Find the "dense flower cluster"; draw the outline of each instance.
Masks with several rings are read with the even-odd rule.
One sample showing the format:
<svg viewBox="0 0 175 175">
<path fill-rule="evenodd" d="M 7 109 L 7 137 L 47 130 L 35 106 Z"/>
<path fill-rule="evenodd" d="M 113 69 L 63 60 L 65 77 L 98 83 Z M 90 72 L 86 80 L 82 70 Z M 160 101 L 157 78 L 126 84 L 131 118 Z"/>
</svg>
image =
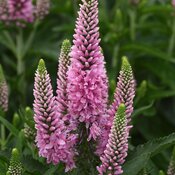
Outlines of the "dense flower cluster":
<svg viewBox="0 0 175 175">
<path fill-rule="evenodd" d="M 34 102 L 34 116 L 37 132 L 36 140 L 40 155 L 46 158 L 48 163 L 56 164 L 62 162 L 66 164 L 66 171 L 70 170 L 75 167 L 75 160 L 78 151 L 76 149 L 83 139 L 87 139 L 93 150 L 97 144 L 96 154 L 100 157 L 102 164 L 98 168 L 99 174 L 108 173 L 116 175 L 122 174 L 122 164 L 124 163 L 128 148 L 128 141 L 131 117 L 133 110 L 133 100 L 135 93 L 135 83 L 131 67 L 126 57 L 122 58 L 122 67 L 120 72 L 119 79 L 114 96 L 114 102 L 108 107 L 108 79 L 106 73 L 104 57 L 101 51 L 98 22 L 98 0 L 83 0 L 78 15 L 72 49 L 70 43 L 67 39 L 63 43 L 59 59 L 59 63 L 57 77 L 57 85 L 56 96 L 54 96 L 50 78 L 43 60 L 40 61 L 35 77 L 34 92 L 35 101 Z"/>
<path fill-rule="evenodd" d="M 9 168 L 8 166 L 8 170 L 6 174 L 7 175 L 22 175 L 23 170 L 22 165 L 20 161 L 20 156 L 19 152 L 15 147 L 12 151 L 12 153 Z"/>
<path fill-rule="evenodd" d="M 35 79 L 34 90 L 34 95 L 35 99 L 34 104 L 34 119 L 36 124 L 37 134 L 36 139 L 37 145 L 39 149 L 39 153 L 42 157 L 46 157 L 49 164 L 51 162 L 54 164 L 56 164 L 60 162 L 60 161 L 65 163 L 66 165 L 66 171 L 71 169 L 75 167 L 74 160 L 74 156 L 76 153 L 75 148 L 74 150 L 73 146 L 75 143 L 77 138 L 76 134 L 74 134 L 70 133 L 70 129 L 69 131 L 66 126 L 67 126 L 62 119 L 60 114 L 57 110 L 57 104 L 54 95 L 53 97 L 53 92 L 50 78 L 48 73 L 47 72 L 44 61 L 42 60 L 41 59 L 36 73 Z M 70 121 L 68 115 L 67 115 L 65 120 L 66 120 Z M 71 123 L 71 128 L 73 124 Z"/>
<path fill-rule="evenodd" d="M 122 65 L 119 77 L 118 78 L 119 81 L 118 81 L 116 89 L 114 95 L 114 100 L 112 104 L 110 105 L 106 115 L 105 116 L 101 118 L 101 124 L 100 124 L 102 128 L 102 133 L 99 140 L 99 144 L 98 144 L 96 153 L 100 155 L 102 154 L 104 150 L 108 140 L 108 135 L 109 135 L 112 124 L 113 119 L 120 104 L 123 103 L 125 104 L 126 108 L 126 113 L 127 123 L 128 129 L 132 127 L 133 126 L 130 126 L 131 117 L 130 117 L 133 111 L 133 99 L 135 95 L 135 81 L 133 76 L 132 69 L 126 57 L 123 57 L 122 60 Z"/>
<path fill-rule="evenodd" d="M 8 109 L 8 88 L 4 75 L 3 70 L 1 64 L 0 66 L 0 93 L 1 91 L 0 96 L 0 109 L 4 111 L 5 113 Z"/>
<path fill-rule="evenodd" d="M 9 20 L 12 21 L 16 21 L 18 26 L 19 25 L 21 24 L 19 23 L 24 21 L 27 22 L 33 22 L 34 18 L 33 13 L 33 8 L 32 1 L 30 0 L 8 0 L 8 4 Z"/>
<path fill-rule="evenodd" d="M 56 99 L 57 103 L 57 109 L 59 113 L 63 116 L 67 112 L 68 104 L 66 89 L 67 87 L 67 74 L 68 68 L 70 64 L 70 59 L 69 55 L 71 48 L 71 44 L 69 40 L 65 40 L 62 45 L 61 52 L 60 52 L 58 68 L 57 77 L 57 89 L 56 93 L 57 93 Z"/>
<path fill-rule="evenodd" d="M 11 23 L 16 23 L 16 25 L 24 27 L 26 23 L 31 23 L 35 21 L 33 20 L 45 18 L 43 17 L 48 14 L 50 6 L 50 0 L 44 0 L 44 3 L 43 0 L 37 0 L 35 5 L 32 0 L 1 0 L 0 3 L 0 20 L 8 24 Z"/>
<path fill-rule="evenodd" d="M 129 134 L 127 125 L 127 121 L 125 111 L 125 105 L 123 104 L 121 104 L 118 108 L 116 116 L 115 115 L 114 119 L 110 132 L 108 142 L 105 149 L 104 153 L 100 158 L 102 162 L 102 165 L 98 167 L 97 168 L 97 169 L 101 175 L 104 173 L 112 174 L 115 175 L 119 175 L 123 173 L 122 167 L 121 166 L 124 162 L 127 155 L 128 145 L 128 138 Z"/>
<path fill-rule="evenodd" d="M 50 5 L 50 1 L 48 0 L 37 0 L 35 12 L 36 17 L 40 19 L 42 19 L 49 13 Z"/>
<path fill-rule="evenodd" d="M 25 123 L 24 126 L 23 133 L 24 131 L 24 136 L 29 140 L 33 141 L 35 139 L 36 135 L 35 130 L 32 129 L 34 128 L 32 128 Z"/>
<path fill-rule="evenodd" d="M 99 123 L 100 117 L 104 114 L 107 107 L 108 93 L 108 82 L 106 74 L 104 58 L 102 54 L 101 49 L 99 45 L 100 40 L 99 38 L 98 15 L 98 0 L 92 0 L 88 1 L 82 0 L 84 5 L 81 5 L 78 20 L 77 18 L 75 33 L 73 42 L 74 44 L 72 48 L 71 55 L 71 65 L 68 72 L 68 92 L 69 108 L 70 114 L 80 122 L 84 122 L 89 130 L 89 141 L 91 138 L 96 139 L 100 134 L 100 128 Z"/>
</svg>

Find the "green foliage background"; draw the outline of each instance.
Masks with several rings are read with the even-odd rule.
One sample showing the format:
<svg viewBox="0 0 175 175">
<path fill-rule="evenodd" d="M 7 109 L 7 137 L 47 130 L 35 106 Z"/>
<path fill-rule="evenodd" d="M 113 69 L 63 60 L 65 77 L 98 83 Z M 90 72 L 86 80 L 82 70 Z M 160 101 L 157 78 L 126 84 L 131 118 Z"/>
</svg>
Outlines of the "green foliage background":
<svg viewBox="0 0 175 175">
<path fill-rule="evenodd" d="M 134 104 L 135 108 L 133 115 L 133 126 L 130 142 L 130 151 L 127 162 L 125 165 L 125 174 L 136 175 L 146 166 L 151 175 L 157 175 L 160 169 L 166 171 L 171 155 L 172 147 L 175 143 L 175 135 L 173 133 L 175 129 L 175 7 L 172 6 L 170 1 L 152 0 L 140 0 L 139 4 L 126 0 L 100 0 L 99 11 L 101 39 L 101 45 L 105 56 L 106 64 L 110 81 L 110 98 L 111 100 L 115 87 L 118 73 L 120 69 L 121 57 L 124 55 L 128 56 L 134 72 L 137 83 L 137 93 Z M 79 0 L 53 0 L 50 13 L 44 20 L 30 25 L 23 29 L 20 29 L 14 26 L 6 26 L 0 23 L 0 62 L 2 65 L 10 88 L 9 109 L 5 120 L 0 118 L 1 122 L 6 126 L 8 135 L 10 133 L 6 151 L 0 151 L 0 169 L 4 170 L 10 160 L 6 158 L 13 146 L 17 146 L 23 153 L 23 162 L 28 174 L 43 175 L 62 172 L 62 166 L 56 167 L 49 166 L 45 167 L 42 160 L 38 159 L 33 151 L 33 158 L 30 157 L 30 143 L 26 149 L 20 137 L 24 137 L 20 130 L 24 127 L 21 123 L 16 126 L 10 124 L 14 119 L 13 114 L 16 112 L 20 113 L 19 120 L 22 120 L 22 114 L 26 105 L 32 107 L 33 99 L 32 93 L 34 76 L 37 65 L 40 58 L 45 59 L 50 74 L 53 81 L 54 89 L 56 86 L 57 59 L 59 54 L 61 42 L 66 38 L 72 40 L 77 12 L 78 8 Z M 165 138 L 152 141 L 151 140 L 160 137 Z M 139 145 L 145 143 L 149 141 L 146 145 L 137 147 Z M 171 135 L 168 137 L 164 136 Z"/>
</svg>

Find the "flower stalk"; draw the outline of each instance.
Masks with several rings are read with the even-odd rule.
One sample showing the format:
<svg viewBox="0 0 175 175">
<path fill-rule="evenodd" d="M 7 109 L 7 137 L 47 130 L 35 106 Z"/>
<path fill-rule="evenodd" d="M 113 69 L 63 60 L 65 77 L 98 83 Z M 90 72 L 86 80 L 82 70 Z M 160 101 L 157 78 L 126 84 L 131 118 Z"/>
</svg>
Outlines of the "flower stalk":
<svg viewBox="0 0 175 175">
<path fill-rule="evenodd" d="M 105 173 L 113 175 L 119 175 L 123 173 L 122 167 L 121 166 L 125 161 L 126 155 L 127 157 L 128 144 L 128 140 L 129 134 L 127 124 L 126 112 L 125 114 L 126 109 L 124 104 L 120 104 L 120 106 L 119 106 L 112 125 L 109 136 L 108 142 L 105 149 L 104 153 L 100 158 L 100 159 L 102 162 L 101 166 L 97 167 L 97 169 L 100 175 L 102 175 Z"/>
<path fill-rule="evenodd" d="M 70 56 L 71 56 L 71 63 L 70 67 L 68 71 L 68 84 L 67 89 L 69 104 L 69 111 L 72 116 L 77 119 L 79 123 L 85 123 L 87 131 L 89 134 L 88 140 L 96 140 L 101 132 L 99 124 L 100 117 L 103 115 L 107 106 L 108 94 L 108 82 L 105 68 L 105 64 L 104 57 L 102 54 L 100 44 L 98 21 L 98 0 L 82 0 L 82 4 L 80 6 L 80 10 L 78 13 L 78 17 L 76 22 L 76 26 L 72 48 Z"/>
</svg>

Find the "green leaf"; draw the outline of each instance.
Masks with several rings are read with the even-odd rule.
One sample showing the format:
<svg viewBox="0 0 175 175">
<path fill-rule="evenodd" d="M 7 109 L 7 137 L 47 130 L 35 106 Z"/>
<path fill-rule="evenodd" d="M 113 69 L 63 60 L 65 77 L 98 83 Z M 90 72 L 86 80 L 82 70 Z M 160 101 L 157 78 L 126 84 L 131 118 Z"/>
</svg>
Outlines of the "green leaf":
<svg viewBox="0 0 175 175">
<path fill-rule="evenodd" d="M 4 61 L 5 65 L 8 65 L 11 70 L 14 69 L 12 70 L 16 70 L 16 62 L 15 64 L 14 60 L 10 59 L 12 58 L 10 57 L 4 53 L 5 54 L 1 53 L 1 56 Z"/>
<path fill-rule="evenodd" d="M 126 50 L 139 51 L 149 55 L 153 56 L 162 60 L 165 60 L 172 63 L 175 63 L 175 60 L 170 56 L 166 54 L 160 50 L 157 49 L 143 44 L 141 43 L 137 44 L 129 44 L 122 47 L 121 49 L 125 51 Z"/>
<path fill-rule="evenodd" d="M 56 173 L 56 171 L 58 168 L 58 166 L 54 166 L 54 167 L 48 169 L 43 175 L 52 175 L 55 171 Z"/>
<path fill-rule="evenodd" d="M 146 165 L 147 161 L 148 162 L 150 155 L 148 154 L 142 154 L 139 158 L 137 157 L 131 160 L 132 161 L 127 161 L 127 163 L 125 165 L 127 168 L 124 167 L 124 171 L 123 175 L 135 175 L 141 171 Z M 134 164 L 133 162 L 134 160 Z M 143 168 L 140 168 L 141 167 Z"/>
<path fill-rule="evenodd" d="M 16 54 L 16 47 L 14 42 L 12 38 L 9 33 L 10 32 L 4 31 L 0 37 L 0 42 L 5 46 L 11 50 L 14 54 L 15 56 Z"/>
<path fill-rule="evenodd" d="M 16 54 L 17 58 L 17 59 L 21 60 L 23 57 L 24 47 L 23 34 L 21 29 L 20 28 L 19 33 L 16 38 L 17 47 L 16 45 L 17 49 L 16 47 L 17 55 Z"/>
<path fill-rule="evenodd" d="M 36 171 L 42 173 L 40 174 L 44 174 L 47 170 L 47 166 L 45 165 L 44 165 L 36 160 L 32 158 L 30 157 L 32 156 L 26 156 L 24 157 L 23 158 L 22 163 L 26 171 L 28 171 L 32 173 L 35 173 Z"/>
<path fill-rule="evenodd" d="M 9 161 L 7 157 L 11 156 L 10 155 L 10 154 L 4 151 L 0 151 L 0 160 L 2 160 L 2 161 L 7 163 Z"/>
<path fill-rule="evenodd" d="M 6 173 L 6 167 L 4 163 L 0 160 L 0 175 L 5 175 Z"/>
<path fill-rule="evenodd" d="M 175 144 L 175 133 L 174 133 L 170 135 L 162 138 L 156 139 L 146 143 L 146 144 L 136 147 L 128 157 L 128 161 L 125 163 L 124 168 L 124 175 L 134 175 L 138 173 L 139 173 L 140 170 L 144 168 L 147 163 L 149 159 L 150 158 L 156 154 L 160 152 L 164 149 Z"/>
<path fill-rule="evenodd" d="M 137 109 L 136 108 L 132 116 L 133 118 L 141 114 L 152 107 L 154 103 L 154 101 L 152 101 L 149 105 L 143 106 Z"/>
<path fill-rule="evenodd" d="M 4 124 L 7 129 L 15 136 L 17 137 L 19 132 L 19 130 L 17 129 L 9 122 L 1 116 L 0 117 L 0 123 L 1 121 L 3 125 Z"/>
<path fill-rule="evenodd" d="M 158 99 L 171 97 L 175 95 L 175 90 L 162 90 L 158 89 L 156 90 L 151 90 L 149 94 L 148 95 L 149 98 L 152 99 Z"/>
<path fill-rule="evenodd" d="M 27 53 L 31 46 L 35 36 L 36 31 L 36 27 L 31 33 L 29 36 L 29 37 L 26 42 L 24 48 L 22 57 L 23 56 L 24 57 L 26 53 Z"/>
<path fill-rule="evenodd" d="M 165 5 L 159 6 L 161 5 L 157 6 L 159 5 L 154 5 L 147 7 L 145 7 L 141 9 L 142 13 L 150 13 L 148 14 L 153 13 L 165 13 L 163 14 L 167 13 L 165 14 L 173 12 L 173 10 L 172 6 L 168 4 L 169 5 Z"/>
</svg>

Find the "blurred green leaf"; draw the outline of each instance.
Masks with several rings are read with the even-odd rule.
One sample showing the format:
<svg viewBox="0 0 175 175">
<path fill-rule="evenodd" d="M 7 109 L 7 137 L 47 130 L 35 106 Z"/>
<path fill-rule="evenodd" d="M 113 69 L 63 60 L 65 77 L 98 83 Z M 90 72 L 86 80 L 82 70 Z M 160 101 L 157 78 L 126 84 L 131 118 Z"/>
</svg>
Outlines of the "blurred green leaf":
<svg viewBox="0 0 175 175">
<path fill-rule="evenodd" d="M 31 156 L 24 156 L 22 160 L 22 163 L 26 171 L 28 171 L 32 173 L 39 172 L 43 175 L 47 170 L 47 166 L 45 165 L 44 165 L 36 160 L 32 159 Z"/>
<path fill-rule="evenodd" d="M 144 6 L 144 7 L 140 9 L 142 13 L 164 13 L 165 14 L 174 12 L 173 11 L 173 7 L 169 4 L 167 5 L 158 5 L 146 6 L 148 7 Z"/>
<path fill-rule="evenodd" d="M 143 106 L 137 109 L 135 109 L 133 114 L 132 115 L 133 118 L 141 114 L 152 107 L 154 103 L 154 101 L 152 101 L 149 105 Z"/>
<path fill-rule="evenodd" d="M 135 158 L 131 161 L 127 161 L 127 163 L 125 163 L 124 167 L 124 171 L 123 175 L 135 175 L 140 172 L 140 170 L 144 168 L 146 165 L 150 157 L 150 154 L 143 154 L 139 156 L 139 158 L 137 157 Z M 134 162 L 136 163 L 133 163 Z"/>
<path fill-rule="evenodd" d="M 175 63 L 175 59 L 170 57 L 167 53 L 166 55 L 165 52 L 163 52 L 155 48 L 151 47 L 147 45 L 141 44 L 142 43 L 136 44 L 137 43 L 133 44 L 128 44 L 120 48 L 125 51 L 131 50 L 134 51 L 139 51 L 143 53 L 143 54 L 147 54 L 163 60 L 165 60 L 172 63 Z"/>
<path fill-rule="evenodd" d="M 0 43 L 2 44 L 11 50 L 14 54 L 15 56 L 16 54 L 16 46 L 11 36 L 10 37 L 10 33 L 7 31 L 3 31 L 2 35 L 0 35 Z"/>
<path fill-rule="evenodd" d="M 14 127 L 10 122 L 7 122 L 9 121 L 5 119 L 1 116 L 0 115 L 0 120 L 3 125 L 4 123 L 4 125 L 13 135 L 17 137 L 19 132 L 19 130 Z"/>
</svg>

